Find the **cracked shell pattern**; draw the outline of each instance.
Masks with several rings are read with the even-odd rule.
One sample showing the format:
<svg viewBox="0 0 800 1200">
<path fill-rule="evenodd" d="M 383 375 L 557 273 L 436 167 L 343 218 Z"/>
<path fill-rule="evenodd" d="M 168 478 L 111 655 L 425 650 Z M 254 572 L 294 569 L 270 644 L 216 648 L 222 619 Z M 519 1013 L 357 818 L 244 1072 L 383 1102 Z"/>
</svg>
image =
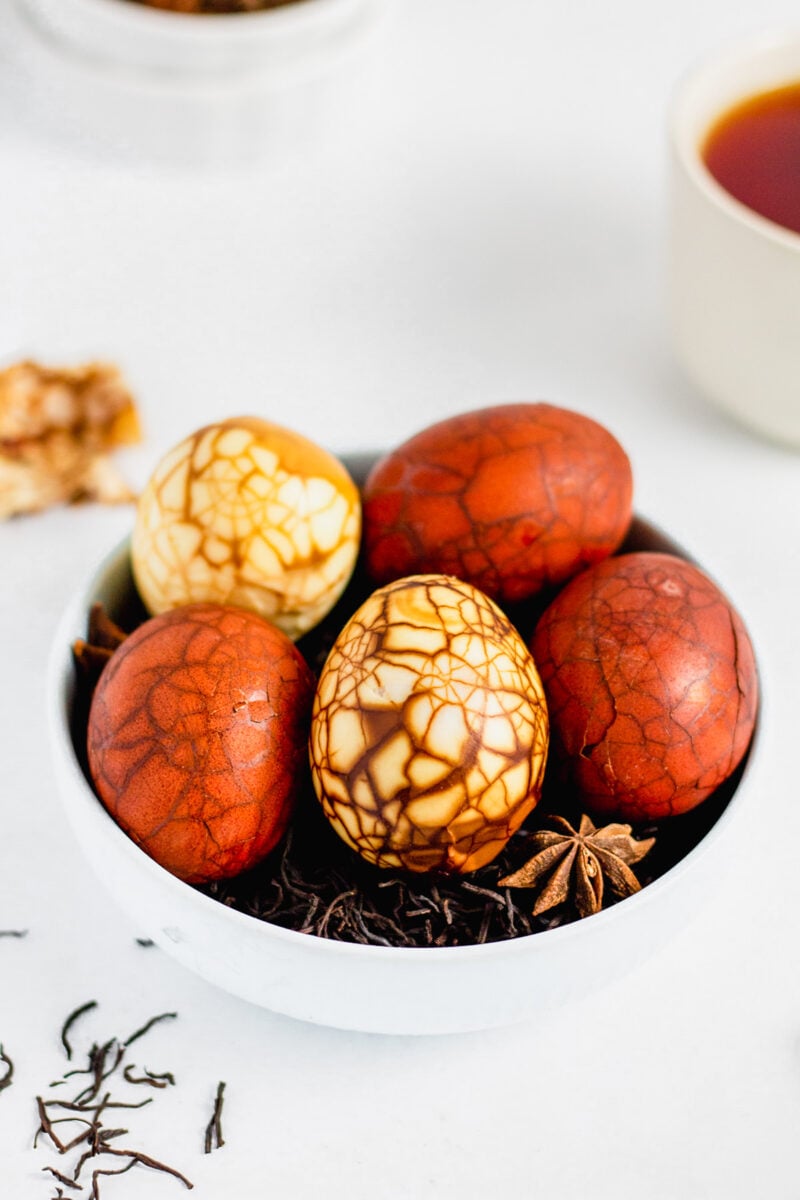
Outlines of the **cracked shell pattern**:
<svg viewBox="0 0 800 1200">
<path fill-rule="evenodd" d="M 318 623 L 334 605 L 350 578 L 358 554 L 361 528 L 361 506 L 358 490 L 343 465 L 333 456 L 300 435 L 261 419 L 234 418 L 203 428 L 180 443 L 157 466 L 139 500 L 132 543 L 132 561 L 137 587 L 150 613 L 156 614 L 192 602 L 213 602 L 248 608 L 273 622 L 295 640 Z"/>
<path fill-rule="evenodd" d="M 639 552 L 613 558 L 587 571 L 567 585 L 541 616 L 530 644 L 544 683 L 550 712 L 552 765 L 577 791 L 584 806 L 595 815 L 632 822 L 659 819 L 686 812 L 701 802 L 733 772 L 745 754 L 754 729 L 758 698 L 758 680 L 752 644 L 742 620 L 716 585 L 694 565 L 668 554 Z"/>
<path fill-rule="evenodd" d="M 306 748 L 314 679 L 299 651 L 281 631 L 252 613 L 216 605 L 193 605 L 149 619 L 124 641 L 104 669 L 93 698 L 88 725 L 87 749 L 91 776 L 102 802 L 123 830 L 158 863 L 182 879 L 195 883 L 231 876 L 254 865 L 278 842 L 286 827 L 299 786 L 306 774 Z"/>
<path fill-rule="evenodd" d="M 606 557 L 620 546 L 631 522 L 633 482 L 629 459 L 609 430 L 582 414 L 544 403 L 498 405 L 462 414 L 428 427 L 383 458 L 371 471 L 363 491 L 365 556 L 369 574 L 378 584 L 411 573 L 439 572 L 465 579 L 500 602 L 518 602 L 546 588 L 557 586 L 585 567 Z"/>
<path fill-rule="evenodd" d="M 492 860 L 539 801 L 548 743 L 548 721 L 544 694 L 533 659 L 515 629 L 491 600 L 467 583 L 443 576 L 425 575 L 398 580 L 373 593 L 340 632 L 318 681 L 313 709 L 310 754 L 314 787 L 328 818 L 343 840 L 372 864 L 414 871 L 470 872 Z"/>
</svg>

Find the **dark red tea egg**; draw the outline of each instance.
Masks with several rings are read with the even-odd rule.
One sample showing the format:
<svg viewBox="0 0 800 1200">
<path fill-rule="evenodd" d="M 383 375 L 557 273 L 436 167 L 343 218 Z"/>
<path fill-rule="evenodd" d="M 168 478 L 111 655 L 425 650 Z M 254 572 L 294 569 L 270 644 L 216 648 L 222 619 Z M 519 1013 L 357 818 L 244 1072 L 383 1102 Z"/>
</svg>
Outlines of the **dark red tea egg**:
<svg viewBox="0 0 800 1200">
<path fill-rule="evenodd" d="M 633 823 L 684 813 L 699 804 L 733 772 L 745 754 L 754 729 L 758 695 L 757 673 L 752 644 L 741 618 L 715 584 L 695 566 L 670 554 L 639 552 L 610 559 L 586 571 L 566 585 L 539 620 L 530 646 L 544 685 L 551 721 L 551 765 L 590 813 Z"/>
<path fill-rule="evenodd" d="M 516 602 L 566 580 L 581 569 L 606 557 L 621 544 L 631 521 L 632 477 L 628 456 L 609 431 L 585 415 L 544 403 L 521 403 L 484 408 L 441 421 L 420 432 L 381 459 L 369 475 L 363 492 L 365 553 L 368 572 L 376 582 L 384 583 L 409 574 L 434 573 L 456 576 L 501 602 Z"/>
<path fill-rule="evenodd" d="M 162 866 L 187 882 L 203 882 L 236 874 L 254 865 L 274 847 L 286 828 L 306 761 L 306 749 L 314 680 L 304 659 L 287 636 L 258 615 L 218 604 L 197 604 L 171 610 L 145 622 L 116 650 L 102 674 L 93 698 L 88 725 L 88 757 L 91 776 L 102 802 L 124 831 Z"/>
</svg>

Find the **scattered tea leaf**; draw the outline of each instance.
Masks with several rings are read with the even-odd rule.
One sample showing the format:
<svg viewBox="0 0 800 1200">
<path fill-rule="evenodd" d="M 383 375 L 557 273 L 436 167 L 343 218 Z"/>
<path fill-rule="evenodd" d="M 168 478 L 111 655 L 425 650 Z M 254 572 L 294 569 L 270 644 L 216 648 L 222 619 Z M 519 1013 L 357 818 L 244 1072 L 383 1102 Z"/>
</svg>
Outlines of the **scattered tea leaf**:
<svg viewBox="0 0 800 1200">
<path fill-rule="evenodd" d="M 5 1050 L 2 1043 L 0 1043 L 0 1063 L 6 1069 L 0 1078 L 0 1092 L 11 1086 L 13 1081 L 14 1067 L 14 1063 Z"/>
<path fill-rule="evenodd" d="M 128 1047 L 148 1032 L 156 1024 L 164 1020 L 177 1018 L 177 1012 L 166 1012 L 153 1017 L 143 1026 L 132 1034 L 124 1041 L 123 1046 Z"/>
<path fill-rule="evenodd" d="M 204 1152 L 209 1155 L 213 1149 L 222 1147 L 225 1143 L 223 1138 L 221 1121 L 224 1093 L 226 1085 L 224 1081 L 218 1083 L 212 1116 L 205 1130 Z"/>
<path fill-rule="evenodd" d="M 153 1102 L 152 1095 L 138 1102 L 114 1098 L 107 1081 L 122 1080 L 126 1084 L 144 1084 L 156 1089 L 162 1089 L 175 1082 L 171 1072 L 155 1072 L 124 1062 L 128 1047 L 149 1032 L 160 1021 L 177 1017 L 177 1013 L 162 1013 L 150 1019 L 124 1041 L 113 1036 L 102 1043 L 93 1043 L 86 1053 L 85 1065 L 72 1068 L 50 1087 L 63 1085 L 76 1075 L 90 1076 L 89 1082 L 70 1099 L 36 1097 L 39 1125 L 32 1142 L 36 1148 L 40 1137 L 46 1137 L 61 1157 L 75 1150 L 79 1156 L 71 1173 L 48 1166 L 42 1168 L 61 1184 L 75 1191 L 85 1191 L 85 1184 L 78 1182 L 82 1171 L 91 1162 L 93 1166 L 88 1200 L 100 1200 L 100 1179 L 104 1176 L 123 1174 L 138 1165 L 173 1176 L 191 1189 L 193 1185 L 183 1173 L 137 1148 L 124 1149 L 110 1143 L 126 1136 L 129 1129 L 106 1126 L 101 1119 L 111 1109 L 137 1109 Z M 75 1022 L 83 1015 L 97 1006 L 97 1001 L 90 1001 L 70 1013 L 61 1029 L 61 1040 L 69 1062 L 74 1054 L 70 1034 Z M 121 1166 L 98 1165 L 103 1155 L 128 1160 Z M 56 1200 L 65 1194 L 59 1186 L 56 1190 Z M 62 1136 L 58 1129 L 65 1126 L 70 1132 Z M 0 1046 L 0 1057 L 8 1061 Z"/>
<path fill-rule="evenodd" d="M 117 1148 L 102 1144 L 99 1149 L 91 1148 L 82 1155 L 75 1169 L 74 1178 L 78 1178 L 82 1168 L 88 1160 L 98 1154 L 107 1154 L 131 1159 L 130 1163 L 121 1170 L 107 1170 L 99 1169 L 93 1174 L 119 1174 L 129 1169 L 137 1163 L 150 1168 L 170 1175 L 182 1181 L 188 1189 L 192 1189 L 193 1185 L 181 1172 L 138 1150 Z"/>
<path fill-rule="evenodd" d="M 61 1042 L 66 1054 L 67 1059 L 71 1061 L 72 1055 L 72 1047 L 69 1041 L 68 1036 L 72 1026 L 83 1014 L 97 1007 L 97 1001 L 92 1000 L 77 1008 L 71 1012 L 65 1021 L 61 1031 Z"/>
<path fill-rule="evenodd" d="M 72 1189 L 79 1190 L 83 1190 L 83 1186 L 60 1172 L 55 1168 L 49 1165 L 42 1167 L 43 1172 L 49 1173 L 61 1183 Z"/>
<path fill-rule="evenodd" d="M 131 1064 L 124 1068 L 123 1076 L 127 1082 L 134 1084 L 145 1084 L 157 1088 L 164 1088 L 171 1084 L 175 1084 L 174 1076 L 168 1072 L 157 1074 L 149 1071 L 143 1067 L 144 1075 L 138 1077 L 133 1075 L 133 1072 L 136 1068 Z"/>
</svg>

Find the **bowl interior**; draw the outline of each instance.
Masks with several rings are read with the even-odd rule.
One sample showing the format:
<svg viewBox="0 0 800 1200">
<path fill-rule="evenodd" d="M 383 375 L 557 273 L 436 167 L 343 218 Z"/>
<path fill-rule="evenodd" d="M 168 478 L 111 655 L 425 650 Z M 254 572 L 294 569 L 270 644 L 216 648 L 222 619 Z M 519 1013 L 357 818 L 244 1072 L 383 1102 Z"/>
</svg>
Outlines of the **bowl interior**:
<svg viewBox="0 0 800 1200">
<path fill-rule="evenodd" d="M 534 923 L 522 937 L 499 932 L 492 894 L 480 897 L 486 941 L 459 945 L 409 944 L 354 939 L 347 930 L 336 932 L 333 914 L 342 893 L 375 888 L 375 868 L 365 869 L 330 830 L 313 800 L 301 801 L 299 821 L 316 831 L 300 863 L 305 872 L 317 870 L 316 921 L 328 914 L 325 936 L 299 930 L 316 926 L 279 908 L 264 920 L 264 910 L 287 885 L 294 849 L 278 848 L 262 867 L 237 879 L 203 887 L 184 885 L 149 859 L 119 829 L 94 795 L 86 768 L 85 735 L 89 694 L 77 684 L 69 645 L 83 635 L 90 603 L 98 599 L 121 628 L 131 630 L 146 616 L 133 582 L 126 542 L 115 549 L 65 615 L 51 659 L 51 722 L 61 791 L 69 819 L 93 868 L 138 926 L 179 961 L 213 983 L 265 1007 L 323 1024 L 388 1033 L 441 1033 L 513 1022 L 631 968 L 691 915 L 714 876 L 698 865 L 716 846 L 739 801 L 738 791 L 746 763 L 709 799 L 684 817 L 673 819 L 670 835 L 658 839 L 640 892 L 591 917 L 569 923 Z M 331 639 L 371 587 L 358 569 L 350 587 L 325 623 L 300 643 L 312 663 L 321 664 Z M 622 550 L 658 550 L 689 557 L 666 534 L 637 516 Z M 362 482 L 373 459 L 368 456 L 344 460 L 357 482 Z M 490 878 L 486 892 L 496 891 Z"/>
</svg>

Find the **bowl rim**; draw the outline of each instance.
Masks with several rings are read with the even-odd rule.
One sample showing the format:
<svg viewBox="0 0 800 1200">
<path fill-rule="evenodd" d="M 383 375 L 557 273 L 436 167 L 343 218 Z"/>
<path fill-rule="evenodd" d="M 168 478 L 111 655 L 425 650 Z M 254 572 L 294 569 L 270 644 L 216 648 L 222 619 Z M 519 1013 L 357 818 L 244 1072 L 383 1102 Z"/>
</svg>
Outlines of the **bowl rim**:
<svg viewBox="0 0 800 1200">
<path fill-rule="evenodd" d="M 51 70 L 70 81 L 70 86 L 101 86 L 130 102 L 149 99 L 159 102 L 216 102 L 284 94 L 297 105 L 309 83 L 316 86 L 340 73 L 344 65 L 364 52 L 384 21 L 378 0 L 300 0 L 284 7 L 247 13 L 196 15 L 154 9 L 126 0 L 10 0 L 11 13 L 18 26 L 24 55 L 41 57 L 40 70 Z"/>
<path fill-rule="evenodd" d="M 636 913 L 678 885 L 679 881 L 725 833 L 743 805 L 742 784 L 750 770 L 759 739 L 758 719 L 744 760 L 742 778 L 715 822 L 691 849 L 670 868 L 635 893 L 596 913 L 547 930 L 489 942 L 437 947 L 384 946 L 329 939 L 287 928 L 224 904 L 170 873 L 147 855 L 114 821 L 94 792 L 78 760 L 70 730 L 68 715 L 74 681 L 71 647 L 76 637 L 82 636 L 89 607 L 102 577 L 129 555 L 130 534 L 114 545 L 97 564 L 89 580 L 73 592 L 59 620 L 47 660 L 46 698 L 49 733 L 57 770 L 67 770 L 76 786 L 70 789 L 71 796 L 79 793 L 92 821 L 117 843 L 120 853 L 136 856 L 138 869 L 151 876 L 161 891 L 192 896 L 199 910 L 225 914 L 235 924 L 294 949 L 365 960 L 418 964 L 504 958 L 536 954 L 622 920 L 635 919 Z M 70 807 L 63 799 L 64 787 L 58 788 L 63 810 Z M 662 532 L 648 522 L 651 529 Z"/>
<path fill-rule="evenodd" d="M 366 0 L 292 0 L 275 8 L 243 12 L 204 14 L 184 13 L 157 8 L 127 0 L 16 0 L 28 13 L 40 20 L 52 3 L 59 11 L 60 18 L 69 20 L 70 12 L 79 17 L 100 22 L 107 26 L 116 23 L 121 34 L 134 32 L 167 37 L 178 42 L 215 42 L 223 31 L 226 39 L 235 39 L 243 43 L 256 36 L 293 34 L 341 20 L 342 14 L 354 13 L 365 7 Z"/>
</svg>

